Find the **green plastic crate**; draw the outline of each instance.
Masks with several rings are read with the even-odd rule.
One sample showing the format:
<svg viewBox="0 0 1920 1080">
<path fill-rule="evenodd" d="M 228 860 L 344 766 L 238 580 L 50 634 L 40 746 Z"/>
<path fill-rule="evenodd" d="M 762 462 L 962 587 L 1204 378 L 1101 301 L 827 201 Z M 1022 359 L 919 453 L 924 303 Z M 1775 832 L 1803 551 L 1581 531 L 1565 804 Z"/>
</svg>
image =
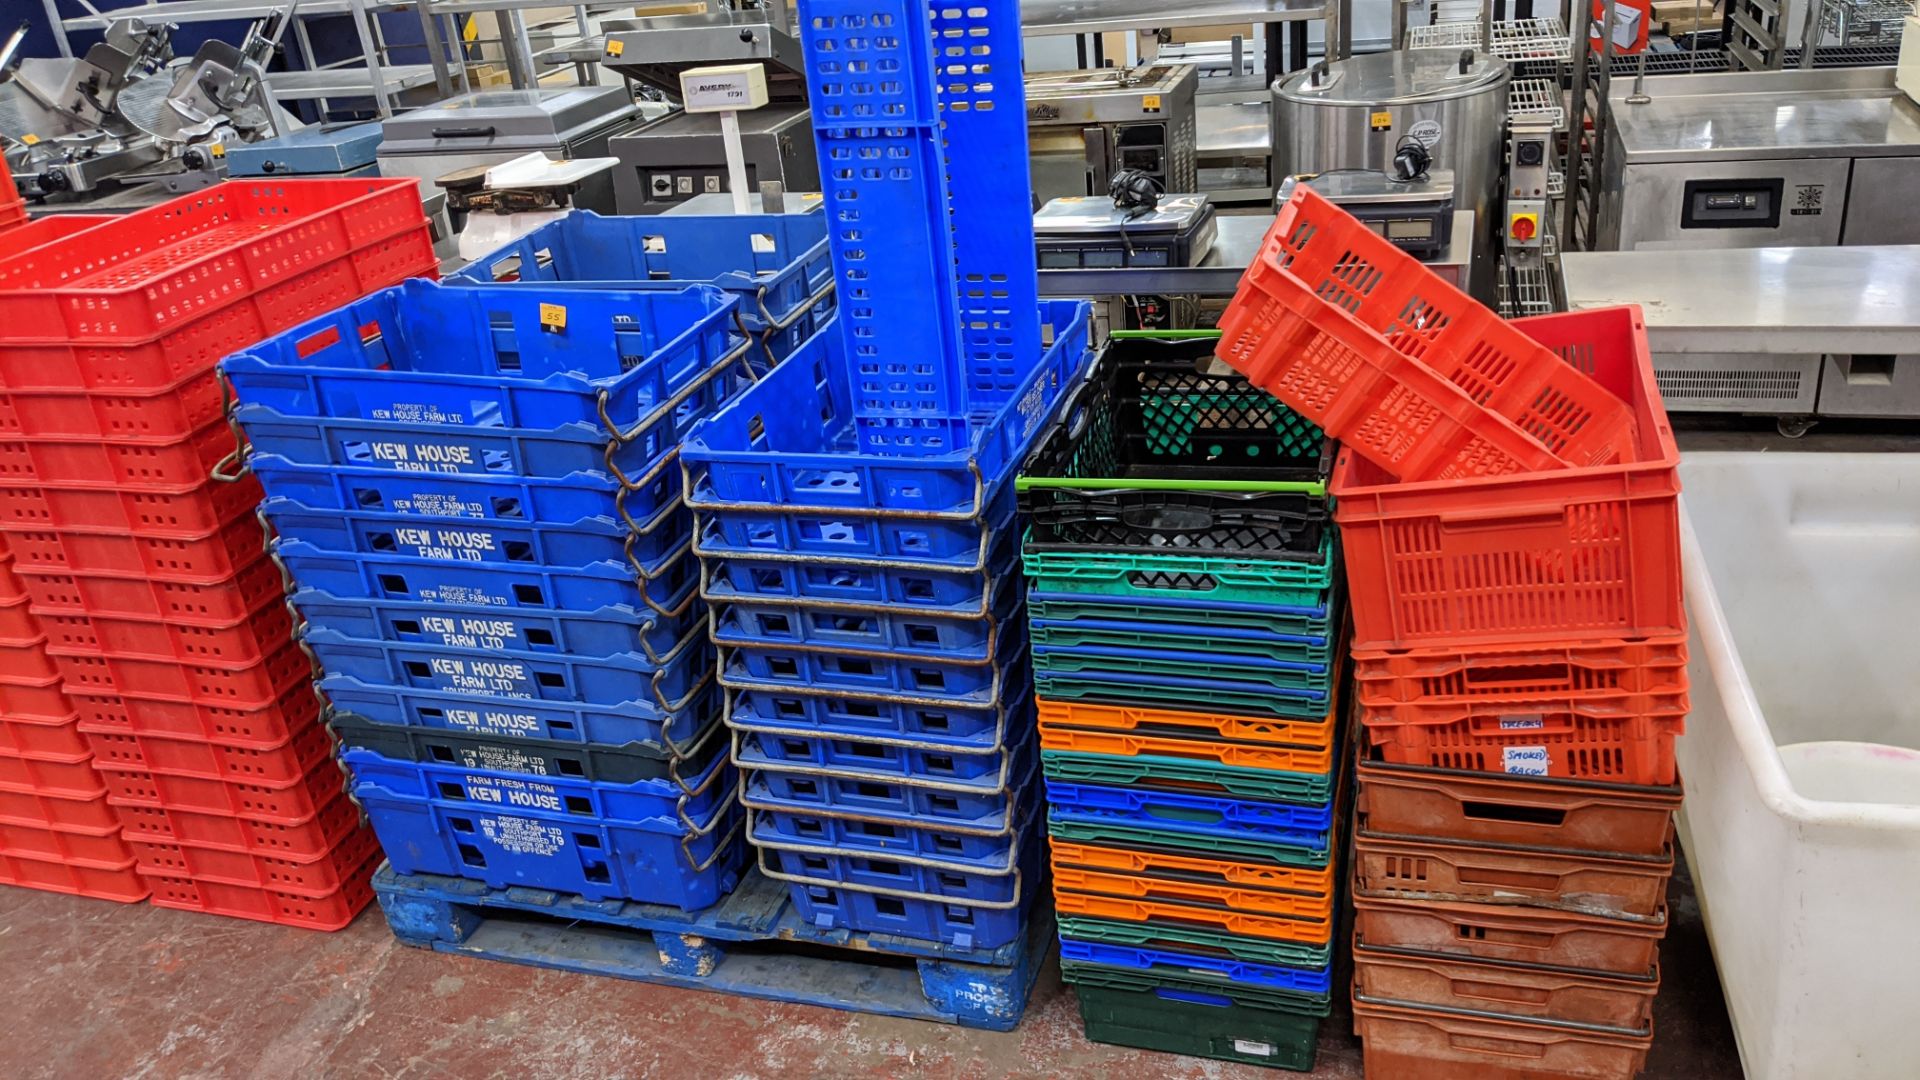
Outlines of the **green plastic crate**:
<svg viewBox="0 0 1920 1080">
<path fill-rule="evenodd" d="M 1291 868 L 1318 869 L 1329 865 L 1331 852 L 1312 853 L 1298 848 L 1245 839 L 1173 833 L 1153 828 L 1111 823 L 1063 822 L 1049 816 L 1049 833 L 1062 839 L 1083 843 L 1146 850 L 1157 850 L 1200 857 L 1254 863 L 1270 863 Z"/>
<path fill-rule="evenodd" d="M 1269 643 L 1209 635 L 1201 625 L 1164 632 L 1137 631 L 1032 625 L 1030 639 L 1033 644 L 1073 648 L 1125 648 L 1178 650 L 1213 653 L 1226 657 L 1238 655 L 1304 663 L 1330 664 L 1334 650 L 1331 642 L 1315 645 L 1302 642 Z"/>
<path fill-rule="evenodd" d="M 1332 637 L 1338 612 L 1336 590 L 1329 598 L 1327 616 L 1320 618 L 1292 614 L 1255 612 L 1224 608 L 1204 608 L 1170 607 L 1163 604 L 1137 604 L 1107 600 L 1083 603 L 1064 600 L 1028 600 L 1028 612 L 1031 619 L 1060 622 L 1091 619 L 1166 625 L 1170 632 L 1184 635 L 1193 630 L 1207 627 L 1226 628 L 1285 635 Z"/>
<path fill-rule="evenodd" d="M 1067 983 L 1140 993 L 1162 987 L 1199 994 L 1220 995 L 1231 998 L 1236 1005 L 1324 1018 L 1332 1012 L 1330 995 L 1309 995 L 1295 991 L 1218 979 L 1203 979 L 1180 977 L 1100 964 L 1061 959 L 1061 963 L 1062 980 Z"/>
<path fill-rule="evenodd" d="M 1229 766 L 1216 763 L 1153 755 L 1119 756 L 1069 751 L 1042 750 L 1042 764 L 1046 776 L 1056 780 L 1126 787 L 1152 787 L 1165 784 L 1206 785 L 1233 796 L 1299 804 L 1328 802 L 1333 794 L 1335 776 Z"/>
<path fill-rule="evenodd" d="M 1119 989 L 1082 984 L 1075 987 L 1086 1037 L 1094 1042 L 1306 1072 L 1313 1070 L 1322 1017 L 1234 1004 L 1224 1006 L 1169 999 L 1162 992 Z"/>
<path fill-rule="evenodd" d="M 1220 601 L 1298 607 L 1322 605 L 1334 580 L 1335 550 L 1331 530 L 1323 537 L 1317 558 L 1312 561 L 1269 561 L 1166 553 L 1088 552 L 1052 552 L 1024 545 L 1021 559 L 1029 584 L 1035 591 L 1142 600 Z"/>
<path fill-rule="evenodd" d="M 1057 918 L 1060 934 L 1065 937 L 1124 946 L 1161 948 L 1171 951 L 1203 952 L 1253 962 L 1303 969 L 1319 969 L 1330 963 L 1333 953 L 1333 943 L 1311 944 L 1254 938 L 1165 923 L 1142 923 L 1060 914 Z"/>
<path fill-rule="evenodd" d="M 1319 720 L 1327 716 L 1328 704 L 1273 696 L 1269 693 L 1218 688 L 1206 691 L 1203 697 L 1192 688 L 1122 684 L 1051 673 L 1036 662 L 1036 694 L 1045 698 L 1098 701 L 1102 703 L 1157 705 L 1172 709 L 1192 709 L 1198 704 L 1213 712 L 1227 712 L 1301 720 Z"/>
<path fill-rule="evenodd" d="M 1321 671 L 1258 668 L 1236 664 L 1228 657 L 1217 663 L 1162 656 L 1151 659 L 1105 654 L 1049 652 L 1035 652 L 1033 659 L 1035 673 L 1068 676 L 1109 671 L 1149 676 L 1166 676 L 1268 686 L 1277 689 L 1309 691 L 1331 691 L 1334 669 L 1330 662 L 1320 661 Z"/>
</svg>

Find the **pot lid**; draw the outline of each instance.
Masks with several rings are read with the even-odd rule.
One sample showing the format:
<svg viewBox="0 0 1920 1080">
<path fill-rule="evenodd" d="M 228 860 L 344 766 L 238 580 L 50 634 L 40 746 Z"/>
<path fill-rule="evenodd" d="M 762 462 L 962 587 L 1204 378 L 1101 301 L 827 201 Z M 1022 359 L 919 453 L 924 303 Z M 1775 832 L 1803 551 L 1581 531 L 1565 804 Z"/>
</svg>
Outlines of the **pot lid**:
<svg viewBox="0 0 1920 1080">
<path fill-rule="evenodd" d="M 1360 55 L 1297 72 L 1276 83 L 1274 93 L 1284 100 L 1315 104 L 1350 105 L 1392 105 L 1449 99 L 1488 90 L 1509 80 L 1509 70 L 1505 60 L 1472 48 L 1407 50 Z"/>
</svg>

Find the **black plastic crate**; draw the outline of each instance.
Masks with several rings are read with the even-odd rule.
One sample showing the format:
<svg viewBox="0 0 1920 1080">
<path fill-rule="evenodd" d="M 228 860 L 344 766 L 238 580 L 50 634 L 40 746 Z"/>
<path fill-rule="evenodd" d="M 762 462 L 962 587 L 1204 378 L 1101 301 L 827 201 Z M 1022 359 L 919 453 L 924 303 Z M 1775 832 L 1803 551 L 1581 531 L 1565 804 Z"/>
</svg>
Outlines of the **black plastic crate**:
<svg viewBox="0 0 1920 1080">
<path fill-rule="evenodd" d="M 1313 424 L 1236 372 L 1214 363 L 1211 338 L 1116 338 L 1027 460 L 1017 483 L 1021 509 L 1031 523 L 1027 550 L 1053 551 L 1170 550 L 1280 559 L 1316 559 L 1330 515 L 1325 486 L 1335 445 Z"/>
<path fill-rule="evenodd" d="M 624 784 L 675 777 L 698 777 L 714 754 L 725 752 L 729 742 L 715 717 L 676 754 L 658 745 L 638 743 L 617 746 L 529 737 L 510 737 L 377 723 L 357 715 L 334 711 L 327 720 L 342 746 L 367 749 L 394 760 L 439 763 L 504 772 Z"/>
</svg>

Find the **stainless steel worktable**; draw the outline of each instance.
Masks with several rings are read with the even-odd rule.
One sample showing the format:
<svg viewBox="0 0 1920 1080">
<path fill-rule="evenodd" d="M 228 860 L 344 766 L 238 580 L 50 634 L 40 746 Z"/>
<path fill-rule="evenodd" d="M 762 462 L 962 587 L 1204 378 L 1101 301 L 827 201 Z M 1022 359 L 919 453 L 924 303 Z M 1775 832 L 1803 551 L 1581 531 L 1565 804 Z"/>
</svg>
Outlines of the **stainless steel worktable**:
<svg viewBox="0 0 1920 1080">
<path fill-rule="evenodd" d="M 1199 266 L 1078 269 L 1049 269 L 1039 271 L 1040 295 L 1060 298 L 1135 295 L 1187 295 L 1207 297 L 1232 297 L 1274 219 L 1271 215 L 1247 214 L 1222 214 L 1217 217 L 1217 234 L 1212 248 Z M 1469 211 L 1457 211 L 1454 216 L 1448 256 L 1428 265 L 1463 289 L 1472 249 L 1473 214 Z"/>
<path fill-rule="evenodd" d="M 1920 350 L 1920 246 L 1863 246 L 1636 252 L 1568 252 L 1561 256 L 1568 306 L 1575 309 L 1633 303 L 1643 306 L 1651 349 L 1659 353 L 1906 353 Z"/>
<path fill-rule="evenodd" d="M 1023 32 L 1030 35 L 1137 31 L 1143 28 L 1166 29 L 1199 26 L 1217 26 L 1321 19 L 1329 16 L 1331 3 L 1318 0 L 1191 0 L 1185 4 L 1166 0 L 1021 0 L 1020 9 Z"/>
<path fill-rule="evenodd" d="M 1818 72 L 1676 76 L 1652 84 L 1651 100 L 1643 104 L 1628 104 L 1629 80 L 1616 80 L 1609 102 L 1617 143 L 1629 164 L 1668 161 L 1690 162 L 1845 156 L 1908 156 L 1920 146 L 1920 109 L 1893 88 L 1885 69 L 1850 69 Z"/>
</svg>

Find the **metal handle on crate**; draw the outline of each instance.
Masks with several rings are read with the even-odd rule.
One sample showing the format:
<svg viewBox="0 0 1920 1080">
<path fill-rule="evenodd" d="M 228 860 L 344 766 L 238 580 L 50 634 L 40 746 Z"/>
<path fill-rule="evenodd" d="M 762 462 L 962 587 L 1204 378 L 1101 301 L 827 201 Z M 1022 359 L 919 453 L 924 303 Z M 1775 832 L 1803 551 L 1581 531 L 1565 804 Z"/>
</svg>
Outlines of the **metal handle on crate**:
<svg viewBox="0 0 1920 1080">
<path fill-rule="evenodd" d="M 647 584 L 657 579 L 634 558 L 631 539 L 629 539 L 625 551 L 627 559 L 640 583 L 640 595 L 646 606 L 664 618 L 678 618 L 689 610 L 698 590 L 689 590 L 673 608 L 664 608 L 655 601 L 647 591 Z M 692 549 L 692 542 L 690 538 L 678 547 L 665 561 L 663 569 L 676 565 L 689 556 Z"/>
<path fill-rule="evenodd" d="M 715 813 L 712 819 L 703 827 L 692 821 L 685 813 L 685 805 L 690 797 L 704 791 L 714 783 L 725 770 L 717 765 L 707 779 L 696 791 L 685 793 L 675 802 L 675 815 L 687 832 L 687 839 L 696 839 L 704 836 L 716 829 L 725 815 L 722 808 Z M 741 791 L 740 785 L 737 781 L 731 797 L 738 801 Z"/>
<path fill-rule="evenodd" d="M 984 747 L 968 747 L 909 738 L 897 735 L 863 734 L 858 741 L 905 749 L 946 753 L 958 756 L 978 756 L 1002 751 L 1011 710 L 1004 708 L 997 712 L 991 745 Z M 844 738 L 841 734 L 814 729 L 788 728 L 741 723 L 731 701 L 725 716 L 725 724 L 732 730 L 776 737 L 790 737 L 816 739 L 830 738 L 837 739 Z"/>
<path fill-rule="evenodd" d="M 985 868 L 979 866 L 960 864 L 910 852 L 905 853 L 877 850 L 871 852 L 843 847 L 817 845 L 784 838 L 776 842 L 753 839 L 753 827 L 756 811 L 751 804 L 742 799 L 750 840 L 755 846 L 807 854 L 838 856 L 870 854 L 893 861 L 939 870 L 951 870 L 992 875 L 1015 872 L 1020 841 L 1025 837 L 1023 831 L 1010 829 L 1000 835 L 1009 835 L 1015 838 L 1008 846 L 1008 855 L 1005 865 Z"/>
<path fill-rule="evenodd" d="M 613 422 L 607 411 L 610 394 L 603 387 L 596 396 L 596 409 L 600 422 L 614 444 L 624 445 L 631 442 L 665 417 L 671 415 L 684 401 L 702 388 L 735 362 L 744 359 L 751 347 L 753 340 L 749 337 L 717 360 L 696 378 L 636 421 L 632 427 L 624 430 Z M 608 453 L 610 468 L 611 448 Z"/>
<path fill-rule="evenodd" d="M 768 371 L 771 371 L 774 361 L 768 340 L 772 332 L 768 331 L 758 336 L 754 335 L 747 326 L 742 315 L 736 305 L 732 315 L 737 332 L 752 346 L 757 344 L 767 361 Z M 743 366 L 750 380 L 757 383 L 761 377 L 761 373 L 755 370 L 752 362 L 748 361 Z"/>
<path fill-rule="evenodd" d="M 673 502 L 643 525 L 635 520 L 625 506 L 625 501 L 629 492 L 640 489 L 651 483 L 667 468 L 680 461 L 680 448 L 677 444 L 664 454 L 637 480 L 630 483 L 622 482 L 615 494 L 616 511 L 632 532 L 636 532 L 643 536 L 658 528 L 670 511 L 684 505 L 684 500 Z M 605 457 L 610 468 L 615 468 L 610 461 L 613 444 L 609 444 Z"/>
<path fill-rule="evenodd" d="M 792 514 L 833 515 L 851 517 L 869 517 L 902 521 L 967 522 L 976 520 L 984 514 L 985 480 L 976 460 L 969 460 L 968 468 L 974 482 L 973 506 L 968 509 L 955 511 L 925 511 L 866 506 L 827 506 L 792 504 L 705 501 L 695 497 L 696 487 L 691 469 L 683 469 L 685 502 L 695 510 Z"/>
<path fill-rule="evenodd" d="M 771 331 L 782 331 L 791 327 L 803 316 L 812 310 L 836 291 L 837 281 L 830 277 L 825 284 L 809 296 L 803 304 L 796 307 L 781 319 L 776 319 L 765 306 L 764 299 L 768 291 L 765 285 L 760 286 L 755 297 L 756 305 L 763 320 Z"/>
<path fill-rule="evenodd" d="M 1019 907 L 1022 903 L 1023 884 L 1021 871 L 1017 866 L 1008 871 L 1013 879 L 1013 895 L 1008 901 L 989 901 L 951 897 L 911 890 L 893 889 L 857 883 L 820 879 L 773 869 L 768 863 L 766 846 L 754 845 L 761 872 L 771 879 L 812 886 L 853 891 L 946 905 L 993 910 L 1008 910 Z M 837 855 L 846 856 L 846 851 L 835 851 Z M 891 861 L 908 861 L 888 856 Z"/>
<path fill-rule="evenodd" d="M 650 689 L 658 704 L 667 712 L 677 712 L 689 705 L 715 678 L 715 671 L 709 668 L 681 700 L 669 703 L 659 691 L 659 682 L 664 676 L 664 672 L 656 672 L 650 685 Z"/>
<path fill-rule="evenodd" d="M 1000 709 L 1005 669 L 995 670 L 989 700 L 976 704 L 949 697 L 920 696 L 895 692 L 868 691 L 837 687 L 823 687 L 810 684 L 776 684 L 731 680 L 726 674 L 729 647 L 716 645 L 718 678 L 721 685 L 729 689 L 753 690 L 776 694 L 796 694 L 813 697 L 827 697 L 873 701 L 910 707 L 957 708 L 969 711 L 986 711 Z"/>
<path fill-rule="evenodd" d="M 692 853 L 692 841 L 702 836 L 726 816 L 724 806 L 715 816 L 714 821 L 707 830 L 679 838 L 683 856 L 693 866 L 693 873 L 701 873 L 713 866 L 731 847 L 734 842 L 743 835 L 746 824 L 744 812 L 727 835 L 716 842 L 713 851 L 705 861 L 696 861 Z"/>
<path fill-rule="evenodd" d="M 869 772 L 862 773 L 853 767 L 837 768 L 814 765 L 767 762 L 751 764 L 741 761 L 742 736 L 751 732 L 729 726 L 731 731 L 730 757 L 735 765 L 757 771 L 864 781 L 871 780 L 915 789 L 960 794 L 989 796 L 1008 793 L 1010 789 L 1008 781 L 1014 754 L 1009 748 L 999 748 L 1006 751 L 993 789 L 985 790 L 956 782 L 935 780 L 927 777 Z"/>
<path fill-rule="evenodd" d="M 245 458 L 250 444 L 235 417 L 235 407 L 238 402 L 230 381 L 223 370 L 216 364 L 215 377 L 221 393 L 221 411 L 227 425 L 235 440 L 235 449 L 214 463 L 209 474 L 212 480 L 225 483 L 239 482 L 246 474 Z"/>
<path fill-rule="evenodd" d="M 747 776 L 743 770 L 737 790 L 737 797 L 743 807 L 782 813 L 803 813 L 808 816 L 889 826 L 927 829 L 931 828 L 922 818 L 913 823 L 904 823 L 901 818 L 862 813 L 847 808 L 834 806 L 808 806 L 802 811 L 795 811 L 792 807 L 755 804 L 747 795 Z M 1015 821 L 1011 806 L 1006 824 L 996 829 L 985 829 L 967 822 L 951 821 L 940 821 L 934 831 L 989 838 L 1016 834 L 1021 823 Z M 829 853 L 845 854 L 841 849 L 833 849 Z"/>
</svg>

